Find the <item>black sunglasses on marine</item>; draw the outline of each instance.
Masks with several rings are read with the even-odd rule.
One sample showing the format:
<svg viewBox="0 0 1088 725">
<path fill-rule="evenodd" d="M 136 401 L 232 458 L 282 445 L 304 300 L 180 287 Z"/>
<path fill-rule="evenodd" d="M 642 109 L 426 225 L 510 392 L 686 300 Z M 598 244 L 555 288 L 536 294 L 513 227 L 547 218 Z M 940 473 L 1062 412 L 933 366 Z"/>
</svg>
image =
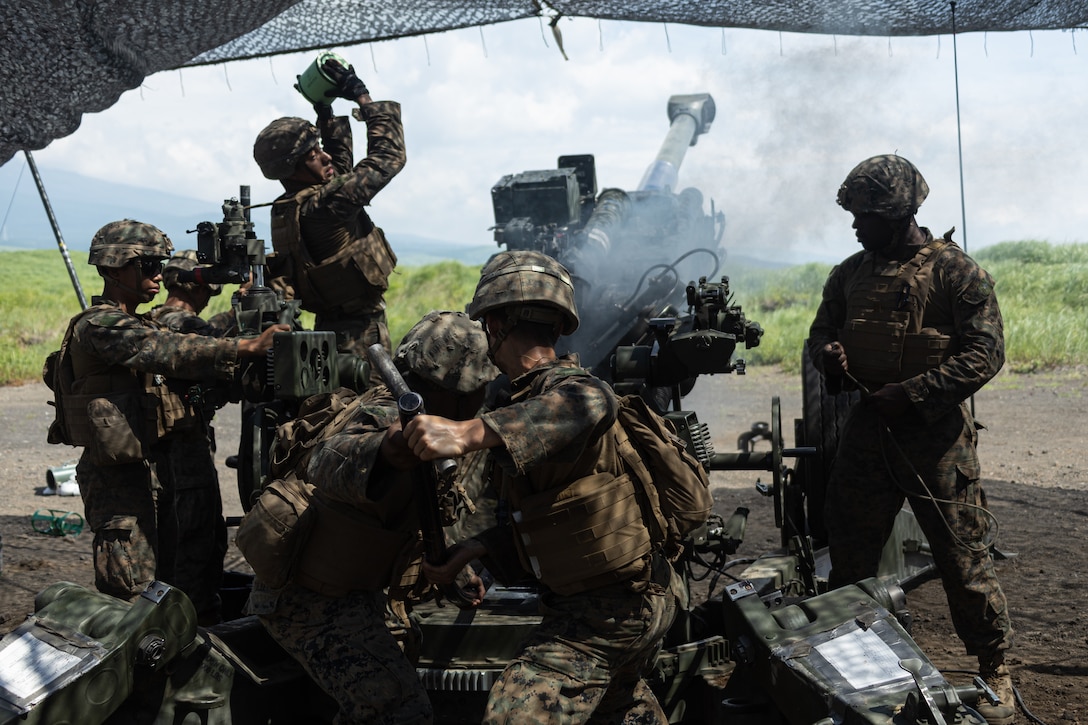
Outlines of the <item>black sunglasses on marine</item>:
<svg viewBox="0 0 1088 725">
<path fill-rule="evenodd" d="M 162 273 L 165 264 L 165 260 L 154 258 L 148 258 L 137 258 L 133 260 L 132 264 L 138 265 L 142 273 L 145 278 L 152 278 Z"/>
</svg>

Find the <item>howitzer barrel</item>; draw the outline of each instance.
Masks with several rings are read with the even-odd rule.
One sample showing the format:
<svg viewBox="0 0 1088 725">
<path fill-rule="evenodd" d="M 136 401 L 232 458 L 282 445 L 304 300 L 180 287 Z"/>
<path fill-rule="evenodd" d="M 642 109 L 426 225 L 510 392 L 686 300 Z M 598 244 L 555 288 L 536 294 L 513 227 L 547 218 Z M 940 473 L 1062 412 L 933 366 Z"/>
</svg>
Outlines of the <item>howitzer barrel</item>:
<svg viewBox="0 0 1088 725">
<path fill-rule="evenodd" d="M 639 185 L 638 190 L 674 191 L 677 185 L 679 168 L 682 163 L 688 147 L 695 145 L 698 136 L 708 131 L 715 116 L 715 103 L 709 94 L 675 95 L 670 97 L 667 108 L 670 124 L 670 128 L 655 159 L 648 167 Z"/>
<path fill-rule="evenodd" d="M 612 246 L 611 239 L 613 234 L 623 226 L 630 211 L 631 205 L 630 199 L 624 191 L 617 189 L 606 189 L 601 194 L 596 203 L 594 210 L 585 225 L 585 236 L 586 242 L 599 252 L 608 252 Z"/>
</svg>

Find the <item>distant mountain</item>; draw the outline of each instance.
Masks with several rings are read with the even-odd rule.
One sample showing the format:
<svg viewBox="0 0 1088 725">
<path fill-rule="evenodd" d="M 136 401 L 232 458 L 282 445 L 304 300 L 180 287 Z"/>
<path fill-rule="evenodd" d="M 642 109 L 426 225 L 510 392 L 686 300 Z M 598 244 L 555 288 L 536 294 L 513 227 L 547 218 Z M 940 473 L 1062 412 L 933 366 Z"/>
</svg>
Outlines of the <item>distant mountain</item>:
<svg viewBox="0 0 1088 725">
<path fill-rule="evenodd" d="M 40 169 L 45 190 L 66 246 L 74 250 L 86 250 L 94 234 L 103 224 L 116 219 L 131 218 L 150 221 L 165 231 L 177 247 L 195 246 L 195 236 L 189 237 L 185 232 L 204 219 L 221 219 L 222 212 L 217 204 L 149 189 L 95 179 L 72 173 L 50 169 Z M 0 249 L 41 249 L 56 245 L 56 239 L 29 169 L 23 171 L 21 178 L 16 163 L 0 167 L 0 198 L 11 199 L 0 232 Z"/>
<path fill-rule="evenodd" d="M 221 210 L 218 203 L 88 177 L 55 169 L 42 169 L 43 183 L 66 245 L 71 251 L 86 251 L 96 230 L 109 221 L 124 218 L 146 219 L 165 231 L 177 248 L 196 248 L 196 237 L 185 233 L 202 220 L 221 221 Z M 7 212 L 0 219 L 0 250 L 44 249 L 56 247 L 56 239 L 29 170 L 24 170 L 19 179 L 19 164 L 0 165 L 0 204 Z M 402 266 L 417 266 L 448 260 L 480 266 L 500 248 L 493 243 L 469 245 L 404 233 L 386 227 L 385 232 Z M 736 266 L 770 268 L 790 266 L 790 261 L 728 253 L 725 259 L 726 269 Z M 256 233 L 270 246 L 266 215 L 255 215 Z"/>
<path fill-rule="evenodd" d="M 50 169 L 41 171 L 48 198 L 66 246 L 72 251 L 85 251 L 96 231 L 108 221 L 124 218 L 148 220 L 165 231 L 177 248 L 195 247 L 196 237 L 185 232 L 203 220 L 217 221 L 222 218 L 219 206 L 204 200 L 95 179 L 72 173 Z M 5 216 L 0 221 L 0 250 L 41 249 L 54 247 L 57 241 L 29 170 L 25 170 L 20 179 L 18 164 L 0 166 L 0 203 L 7 200 Z M 463 245 L 385 229 L 402 266 L 415 266 L 453 259 L 468 264 L 483 264 L 498 248 L 493 245 Z M 268 240 L 267 223 L 263 216 L 255 218 L 257 235 Z"/>
<path fill-rule="evenodd" d="M 398 259 L 398 266 L 412 267 L 452 260 L 468 265 L 483 265 L 491 255 L 500 250 L 496 244 L 482 245 L 467 245 L 397 232 L 386 229 L 386 235 Z"/>
</svg>

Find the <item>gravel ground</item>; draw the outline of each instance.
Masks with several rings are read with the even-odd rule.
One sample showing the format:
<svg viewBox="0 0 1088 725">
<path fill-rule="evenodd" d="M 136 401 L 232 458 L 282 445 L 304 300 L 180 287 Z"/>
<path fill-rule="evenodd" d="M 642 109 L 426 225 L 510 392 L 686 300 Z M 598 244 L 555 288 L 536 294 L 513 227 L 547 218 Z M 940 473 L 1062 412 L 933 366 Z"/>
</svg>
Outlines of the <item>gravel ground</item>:
<svg viewBox="0 0 1088 725">
<path fill-rule="evenodd" d="M 1001 524 L 1000 550 L 1017 555 L 997 564 L 1018 636 L 1011 658 L 1015 681 L 1029 710 L 1042 721 L 1067 725 L 1088 717 L 1088 606 L 1084 602 L 1088 570 L 1083 553 L 1088 521 L 1088 468 L 1083 436 L 1088 427 L 1088 370 L 1071 369 L 1027 375 L 1002 374 L 975 397 L 975 413 L 987 429 L 980 434 L 980 453 L 989 501 Z M 48 536 L 32 532 L 31 517 L 36 511 L 83 512 L 79 497 L 42 497 L 46 469 L 76 461 L 78 449 L 49 445 L 44 441 L 52 413 L 49 391 L 40 383 L 0 388 L 0 526 L 4 567 L 0 576 L 0 634 L 14 628 L 33 608 L 33 596 L 52 581 L 67 580 L 91 586 L 90 535 Z M 685 401 L 711 429 L 717 451 L 729 451 L 754 421 L 770 421 L 771 396 L 780 396 L 785 445 L 793 445 L 792 421 L 801 415 L 800 376 L 755 367 L 745 376 L 725 375 L 702 379 Z M 932 579 L 908 591 L 908 602 L 915 618 L 914 636 L 937 666 L 946 670 L 974 668 L 953 634 L 941 585 Z M 713 473 L 718 512 L 728 516 L 738 504 L 753 509 L 741 554 L 751 557 L 778 545 L 769 502 L 755 493 L 756 472 Z M 234 472 L 225 466 L 225 458 L 238 446 L 238 406 L 228 406 L 217 415 L 218 460 L 226 515 L 241 515 Z M 1017 723 L 1030 722 L 1022 712 Z"/>
</svg>

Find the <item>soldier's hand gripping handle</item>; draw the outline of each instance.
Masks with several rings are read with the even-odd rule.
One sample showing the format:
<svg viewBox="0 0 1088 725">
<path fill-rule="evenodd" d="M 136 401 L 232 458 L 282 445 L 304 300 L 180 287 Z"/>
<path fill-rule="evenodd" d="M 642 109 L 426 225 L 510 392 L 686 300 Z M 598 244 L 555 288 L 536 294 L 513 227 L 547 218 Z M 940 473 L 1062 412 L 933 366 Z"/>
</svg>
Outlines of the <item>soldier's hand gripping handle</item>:
<svg viewBox="0 0 1088 725">
<path fill-rule="evenodd" d="M 848 371 L 848 361 L 846 352 L 841 343 L 837 341 L 833 341 L 822 348 L 822 360 L 823 370 L 826 375 L 841 376 Z"/>
<path fill-rule="evenodd" d="M 412 419 L 425 413 L 423 397 L 411 390 L 397 397 L 398 412 L 402 428 L 407 426 Z M 457 462 L 450 458 L 440 458 L 433 461 L 438 474 L 444 480 L 453 475 L 457 468 Z"/>
<path fill-rule="evenodd" d="M 443 526 L 439 515 L 436 473 L 443 476 L 451 476 L 456 472 L 457 464 L 450 458 L 435 460 L 433 464 L 421 463 L 414 472 L 418 512 L 426 555 L 424 560 L 436 565 L 443 565 L 448 557 Z M 383 345 L 376 344 L 369 347 L 367 351 L 371 365 L 376 369 L 397 400 L 398 412 L 402 426 L 406 426 L 414 418 L 425 413 L 423 397 L 409 388 Z M 471 595 L 455 584 L 441 585 L 441 591 L 460 608 L 470 608 L 479 605 L 479 598 Z"/>
<path fill-rule="evenodd" d="M 337 97 L 356 102 L 361 96 L 369 96 L 369 92 L 365 84 L 356 74 L 352 65 L 344 67 L 334 59 L 328 59 L 321 68 L 336 85 L 335 88 L 325 92 L 326 97 Z"/>
<path fill-rule="evenodd" d="M 260 357 L 272 348 L 274 335 L 279 332 L 286 332 L 290 330 L 289 325 L 278 323 L 270 326 L 257 337 L 245 338 L 238 339 L 238 357 Z"/>
</svg>

